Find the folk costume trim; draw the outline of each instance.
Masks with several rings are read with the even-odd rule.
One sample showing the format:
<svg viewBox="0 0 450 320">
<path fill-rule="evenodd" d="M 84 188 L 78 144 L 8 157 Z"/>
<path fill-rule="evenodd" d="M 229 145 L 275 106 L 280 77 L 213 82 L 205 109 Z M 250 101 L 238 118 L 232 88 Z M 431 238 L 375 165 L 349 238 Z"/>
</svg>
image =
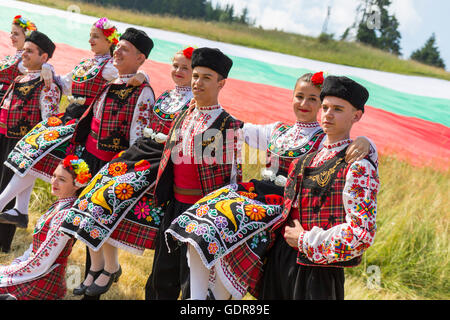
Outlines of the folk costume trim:
<svg viewBox="0 0 450 320">
<path fill-rule="evenodd" d="M 112 56 L 106 55 L 108 56 L 104 56 L 94 59 L 87 59 L 80 62 L 80 64 L 75 67 L 73 71 L 72 80 L 73 82 L 80 83 L 89 81 L 97 76 L 102 69 L 104 65 L 108 63 Z M 102 61 L 98 64 L 97 61 Z"/>
<path fill-rule="evenodd" d="M 0 71 L 3 71 L 13 66 L 18 64 L 21 61 L 24 50 L 18 50 L 15 55 L 11 55 L 6 56 L 3 60 L 0 61 Z"/>
<path fill-rule="evenodd" d="M 168 120 L 172 121 L 175 117 L 180 111 L 184 111 L 189 105 L 190 99 L 188 98 L 192 97 L 192 92 L 190 87 L 177 87 L 173 90 L 166 90 L 157 100 L 154 105 L 153 110 L 154 114 L 158 116 L 161 119 L 166 121 Z"/>
<path fill-rule="evenodd" d="M 291 158 L 297 158 L 301 155 L 309 152 L 315 145 L 319 138 L 323 138 L 323 131 L 317 122 L 309 124 L 305 123 L 297 122 L 293 127 L 286 124 L 281 125 L 277 128 L 272 136 L 268 146 L 268 151 L 280 157 Z M 310 128 L 315 130 L 308 132 Z M 322 139 L 318 142 L 320 143 Z"/>
</svg>

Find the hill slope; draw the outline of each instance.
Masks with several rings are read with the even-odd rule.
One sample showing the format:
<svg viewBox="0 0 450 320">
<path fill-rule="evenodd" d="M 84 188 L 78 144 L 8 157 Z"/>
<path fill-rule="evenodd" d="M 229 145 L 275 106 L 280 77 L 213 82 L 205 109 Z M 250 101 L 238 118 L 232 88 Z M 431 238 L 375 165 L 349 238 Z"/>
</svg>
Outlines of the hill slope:
<svg viewBox="0 0 450 320">
<path fill-rule="evenodd" d="M 429 66 L 410 60 L 403 60 L 389 53 L 358 43 L 331 40 L 323 42 L 317 38 L 279 31 L 263 29 L 234 24 L 215 23 L 164 16 L 152 15 L 115 8 L 107 8 L 85 2 L 62 0 L 24 0 L 24 1 L 65 10 L 70 6 L 77 5 L 85 15 L 100 16 L 106 16 L 113 20 L 155 28 L 184 33 L 217 41 L 236 44 L 254 48 L 263 49 L 316 60 L 356 67 L 364 68 L 409 75 L 424 76 L 450 80 L 450 73 L 442 69 Z"/>
</svg>

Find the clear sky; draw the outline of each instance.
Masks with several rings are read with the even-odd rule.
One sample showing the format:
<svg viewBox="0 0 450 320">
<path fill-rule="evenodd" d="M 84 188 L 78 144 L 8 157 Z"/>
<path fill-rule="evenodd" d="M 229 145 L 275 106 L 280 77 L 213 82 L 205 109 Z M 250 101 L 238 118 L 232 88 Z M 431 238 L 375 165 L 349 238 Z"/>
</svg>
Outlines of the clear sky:
<svg viewBox="0 0 450 320">
<path fill-rule="evenodd" d="M 353 0 L 212 0 L 213 4 L 218 3 L 222 5 L 233 4 L 236 11 L 240 13 L 244 7 L 248 8 L 250 18 L 256 20 L 256 26 L 260 25 L 264 28 L 275 28 L 287 31 L 313 36 L 318 36 L 322 30 L 322 26 L 326 16 L 328 6 L 331 6 L 331 13 L 327 33 L 335 33 L 335 38 L 340 37 L 347 27 L 354 23 L 356 8 L 359 1 Z M 394 13 L 400 23 L 399 30 L 402 36 L 401 46 L 403 57 L 408 58 L 413 51 L 423 46 L 432 33 L 436 33 L 437 45 L 446 65 L 446 69 L 450 71 L 450 1 L 446 0 L 392 0 L 391 13 Z"/>
</svg>

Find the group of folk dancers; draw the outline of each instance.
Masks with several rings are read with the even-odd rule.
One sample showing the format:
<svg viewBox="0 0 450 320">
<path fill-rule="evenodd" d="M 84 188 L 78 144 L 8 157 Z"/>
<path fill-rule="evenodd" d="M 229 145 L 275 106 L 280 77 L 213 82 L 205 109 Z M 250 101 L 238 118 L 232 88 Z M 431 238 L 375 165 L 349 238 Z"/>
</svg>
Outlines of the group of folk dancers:
<svg viewBox="0 0 450 320">
<path fill-rule="evenodd" d="M 154 44 L 144 31 L 129 27 L 121 36 L 107 18 L 101 18 L 91 27 L 89 41 L 94 57 L 84 59 L 67 75 L 56 75 L 50 61 L 56 45 L 31 22 L 20 15 L 12 21 L 11 40 L 17 52 L 2 61 L 0 67 L 0 143 L 2 150 L 0 157 L 0 250 L 8 253 L 17 227 L 28 228 L 28 203 L 37 178 L 51 183 L 51 193 L 58 199 L 39 219 L 33 231 L 33 242 L 23 255 L 0 269 L 0 294 L 3 299 L 63 299 L 66 293 L 65 274 L 68 258 L 76 239 L 86 245 L 86 277 L 73 293 L 87 299 L 99 299 L 123 273 L 118 258 L 118 248 L 140 255 L 147 249 L 154 250 L 152 270 L 145 287 L 146 299 L 194 299 L 240 299 L 248 292 L 258 299 L 344 299 L 344 268 L 358 265 L 365 250 L 373 243 L 376 230 L 376 198 L 379 187 L 377 150 L 366 136 L 350 140 L 351 126 L 362 118 L 369 93 L 362 85 L 346 77 L 307 73 L 297 79 L 291 100 L 296 124 L 276 123 L 260 125 L 240 121 L 225 111 L 219 103 L 219 94 L 225 86 L 233 61 L 218 49 L 188 47 L 175 53 L 170 74 L 176 88 L 166 90 L 156 100 L 148 76 L 139 69 L 148 58 Z M 245 143 L 268 154 L 259 180 L 242 181 L 242 150 Z M 64 113 L 58 113 L 62 94 L 70 102 Z M 316 120 L 320 109 L 321 125 Z"/>
</svg>

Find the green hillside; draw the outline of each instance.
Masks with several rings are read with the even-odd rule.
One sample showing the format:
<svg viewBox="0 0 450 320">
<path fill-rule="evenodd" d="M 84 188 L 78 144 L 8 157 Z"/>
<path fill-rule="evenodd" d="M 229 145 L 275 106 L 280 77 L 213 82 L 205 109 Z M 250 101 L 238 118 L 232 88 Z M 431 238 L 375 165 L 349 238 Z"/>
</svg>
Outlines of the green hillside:
<svg viewBox="0 0 450 320">
<path fill-rule="evenodd" d="M 105 16 L 113 20 L 149 27 L 184 33 L 213 40 L 255 48 L 274 51 L 296 56 L 333 63 L 409 75 L 433 77 L 450 80 L 450 73 L 438 68 L 429 66 L 410 60 L 400 59 L 396 56 L 374 48 L 358 43 L 331 40 L 325 41 L 317 38 L 273 30 L 265 30 L 255 27 L 250 27 L 240 24 L 229 24 L 214 22 L 207 22 L 196 20 L 183 19 L 175 17 L 152 15 L 115 8 L 107 8 L 96 5 L 78 1 L 56 0 L 24 0 L 28 2 L 65 10 L 71 5 L 76 5 L 81 9 L 81 13 L 98 17 Z"/>
</svg>

